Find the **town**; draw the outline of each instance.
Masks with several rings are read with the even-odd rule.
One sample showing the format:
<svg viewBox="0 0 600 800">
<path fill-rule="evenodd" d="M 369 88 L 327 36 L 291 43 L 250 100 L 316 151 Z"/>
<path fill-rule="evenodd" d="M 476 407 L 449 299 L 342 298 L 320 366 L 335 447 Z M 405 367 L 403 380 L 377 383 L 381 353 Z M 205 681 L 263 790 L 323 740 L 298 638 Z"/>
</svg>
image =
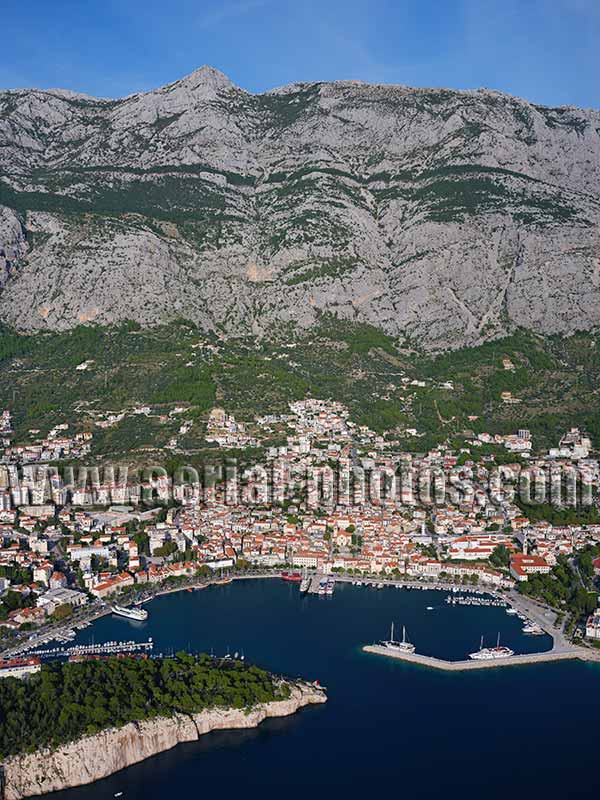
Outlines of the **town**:
<svg viewBox="0 0 600 800">
<path fill-rule="evenodd" d="M 396 453 L 394 443 L 353 422 L 342 403 L 310 399 L 290 403 L 288 415 L 259 417 L 254 427 L 267 430 L 275 423 L 287 426 L 286 443 L 268 448 L 266 465 L 244 468 L 234 481 L 216 483 L 206 492 L 193 482 L 178 484 L 168 474 L 146 479 L 146 485 L 103 471 L 104 481 L 68 487 L 56 471 L 39 484 L 32 473 L 13 486 L 11 475 L 43 462 L 84 456 L 89 450 L 92 433 L 70 433 L 68 424 L 58 425 L 36 445 L 20 446 L 14 443 L 9 411 L 0 416 L 0 629 L 4 650 L 26 640 L 35 641 L 41 630 L 77 619 L 85 609 L 98 610 L 105 601 L 127 602 L 138 591 L 242 571 L 278 572 L 283 571 L 449 583 L 497 591 L 519 590 L 553 606 L 570 626 L 569 633 L 582 640 L 600 641 L 600 617 L 594 579 L 600 568 L 600 524 L 593 501 L 600 474 L 589 437 L 577 429 L 568 430 L 554 449 L 538 454 L 527 429 L 506 436 L 475 434 L 457 451 L 442 445 L 419 456 Z M 552 521 L 525 511 L 515 488 L 523 474 L 553 475 L 556 471 L 577 473 L 592 498 L 588 520 Z M 256 444 L 255 436 L 222 409 L 212 409 L 207 435 L 223 449 Z M 571 596 L 552 602 L 542 581 L 562 569 L 570 570 L 584 592 L 574 607 Z M 422 492 L 423 475 L 449 476 L 449 492 L 431 499 L 435 480 Z M 502 487 L 493 481 L 500 468 L 510 478 Z M 413 477 L 390 491 L 402 470 Z M 274 481 L 267 489 L 263 479 L 268 472 Z M 585 554 L 585 571 L 576 559 Z"/>
</svg>

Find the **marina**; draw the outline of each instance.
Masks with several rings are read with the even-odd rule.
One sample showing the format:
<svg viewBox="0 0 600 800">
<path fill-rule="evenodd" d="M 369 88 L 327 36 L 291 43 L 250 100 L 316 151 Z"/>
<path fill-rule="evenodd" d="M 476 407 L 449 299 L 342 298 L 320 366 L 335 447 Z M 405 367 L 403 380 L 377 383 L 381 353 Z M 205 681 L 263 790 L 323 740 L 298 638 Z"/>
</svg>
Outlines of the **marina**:
<svg viewBox="0 0 600 800">
<path fill-rule="evenodd" d="M 504 608 L 508 605 L 503 599 L 492 597 L 488 597 L 476 595 L 475 596 L 453 595 L 448 595 L 445 599 L 446 604 L 457 605 L 500 607 Z"/>
<path fill-rule="evenodd" d="M 142 642 L 132 641 L 110 641 L 102 643 L 78 644 L 71 647 L 58 647 L 35 650 L 30 653 L 33 656 L 44 658 L 68 658 L 72 656 L 83 655 L 108 655 L 129 654 L 152 651 L 154 643 L 151 637 L 146 641 Z"/>
</svg>

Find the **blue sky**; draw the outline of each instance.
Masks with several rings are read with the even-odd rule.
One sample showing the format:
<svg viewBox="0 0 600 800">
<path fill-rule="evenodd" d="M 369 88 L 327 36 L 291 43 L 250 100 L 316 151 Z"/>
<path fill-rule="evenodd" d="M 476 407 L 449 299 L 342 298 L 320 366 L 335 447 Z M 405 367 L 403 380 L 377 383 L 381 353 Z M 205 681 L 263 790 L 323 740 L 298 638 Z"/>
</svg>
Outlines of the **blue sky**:
<svg viewBox="0 0 600 800">
<path fill-rule="evenodd" d="M 29 0 L 26 9 L 14 0 L 9 0 L 2 10 L 3 32 L 0 59 L 0 87 L 63 87 L 100 96 L 115 97 L 146 90 L 177 79 L 206 63 L 223 71 L 238 85 L 254 93 L 300 80 L 360 79 L 375 82 L 459 88 L 490 87 L 549 105 L 567 104 L 600 108 L 600 0 L 341 0 L 101 0 Z"/>
</svg>

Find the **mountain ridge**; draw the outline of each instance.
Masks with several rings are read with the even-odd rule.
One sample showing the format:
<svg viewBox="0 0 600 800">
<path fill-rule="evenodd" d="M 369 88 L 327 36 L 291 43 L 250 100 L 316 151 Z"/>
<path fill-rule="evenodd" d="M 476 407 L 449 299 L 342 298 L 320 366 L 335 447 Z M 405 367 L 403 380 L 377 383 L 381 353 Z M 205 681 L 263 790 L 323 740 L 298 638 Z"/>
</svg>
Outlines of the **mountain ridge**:
<svg viewBox="0 0 600 800">
<path fill-rule="evenodd" d="M 539 108 L 551 110 L 572 110 L 598 112 L 600 108 L 590 107 L 582 107 L 570 104 L 555 105 L 533 101 L 519 95 L 513 95 L 505 91 L 484 86 L 473 88 L 458 89 L 450 86 L 414 86 L 409 84 L 397 83 L 372 82 L 361 79 L 344 79 L 309 81 L 296 81 L 256 92 L 244 88 L 236 84 L 225 72 L 205 63 L 191 72 L 175 80 L 159 86 L 115 97 L 107 97 L 59 87 L 42 88 L 38 86 L 7 88 L 0 88 L 0 94 L 33 92 L 51 94 L 68 98 L 104 102 L 120 102 L 139 96 L 149 95 L 188 81 L 196 76 L 208 74 L 222 80 L 223 84 L 252 96 L 279 93 L 300 87 L 328 85 L 333 86 L 353 86 L 375 87 L 405 90 L 412 93 L 448 92 L 460 95 L 488 94 L 517 101 L 527 105 L 534 109 Z"/>
<path fill-rule="evenodd" d="M 22 330 L 66 329 L 89 321 L 108 325 L 129 317 L 147 326 L 184 316 L 206 329 L 220 329 L 230 335 L 272 333 L 290 324 L 309 329 L 323 312 L 374 325 L 399 338 L 416 339 L 435 350 L 474 344 L 524 326 L 545 333 L 568 333 L 600 324 L 600 111 L 540 106 L 491 90 L 416 89 L 351 81 L 292 84 L 255 95 L 237 87 L 220 71 L 203 66 L 177 82 L 115 100 L 61 94 L 62 90 L 17 90 L 0 93 L 0 320 Z"/>
</svg>

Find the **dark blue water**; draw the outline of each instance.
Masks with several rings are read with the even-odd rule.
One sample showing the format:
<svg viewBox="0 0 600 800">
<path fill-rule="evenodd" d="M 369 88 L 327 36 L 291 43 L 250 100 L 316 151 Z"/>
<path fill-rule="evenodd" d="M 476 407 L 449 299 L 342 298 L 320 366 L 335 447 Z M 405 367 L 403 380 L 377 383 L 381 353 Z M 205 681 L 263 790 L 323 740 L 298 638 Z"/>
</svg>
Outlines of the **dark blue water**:
<svg viewBox="0 0 600 800">
<path fill-rule="evenodd" d="M 599 709 L 600 669 L 595 665 L 560 663 L 448 674 L 361 652 L 362 645 L 387 636 L 391 620 L 405 627 L 418 652 L 459 660 L 478 647 L 481 633 L 493 644 L 499 630 L 505 643 L 519 653 L 549 649 L 548 637 L 523 637 L 519 620 L 496 608 L 451 607 L 443 602 L 444 593 L 363 588 L 338 584 L 333 598 L 301 597 L 295 584 L 256 580 L 158 598 L 149 605 L 150 619 L 144 625 L 108 616 L 78 636 L 78 641 L 154 637 L 157 649 L 188 648 L 224 653 L 244 650 L 247 659 L 278 672 L 318 680 L 329 688 L 329 702 L 282 720 L 269 720 L 253 731 L 216 732 L 123 771 L 93 785 L 55 794 L 62 800 L 100 800 L 122 790 L 124 798 L 198 797 L 208 792 L 226 797 L 301 798 L 324 791 L 352 798 L 375 792 L 418 798 L 477 796 L 488 798 L 525 797 L 591 797 L 599 787 L 596 732 Z"/>
</svg>

